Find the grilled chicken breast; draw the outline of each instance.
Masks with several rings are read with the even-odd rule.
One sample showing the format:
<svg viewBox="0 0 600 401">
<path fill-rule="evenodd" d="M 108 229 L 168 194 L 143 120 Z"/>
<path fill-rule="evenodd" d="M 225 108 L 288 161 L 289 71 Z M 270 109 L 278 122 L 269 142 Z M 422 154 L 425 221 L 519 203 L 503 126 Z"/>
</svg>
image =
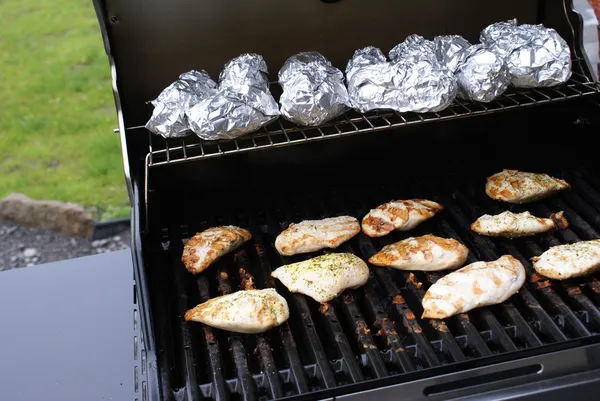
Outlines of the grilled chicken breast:
<svg viewBox="0 0 600 401">
<path fill-rule="evenodd" d="M 437 237 L 429 234 L 418 237 L 411 237 L 395 243 L 385 246 L 382 250 L 371 257 L 368 262 L 378 266 L 388 266 L 403 270 L 437 271 L 441 270 L 458 268 L 463 265 L 467 258 L 469 250 L 465 246 L 456 240 Z"/>
<path fill-rule="evenodd" d="M 260 333 L 282 324 L 289 318 L 289 310 L 286 300 L 273 289 L 262 289 L 260 290 L 244 290 L 211 299 L 187 311 L 184 316 L 185 320 L 199 322 L 216 328 L 241 333 Z"/>
<path fill-rule="evenodd" d="M 505 301 L 517 292 L 525 282 L 526 274 L 524 267 L 518 260 L 508 254 L 494 261 L 486 262 L 476 262 L 450 273 L 439 280 L 429 288 L 422 301 L 424 312 L 422 318 L 442 319 L 480 307 L 501 303 Z"/>
<path fill-rule="evenodd" d="M 511 203 L 521 204 L 536 201 L 547 197 L 558 191 L 570 188 L 570 185 L 564 180 L 552 177 L 546 174 L 542 174 L 523 172 L 516 170 L 508 170 L 506 169 L 501 172 L 493 175 L 487 179 L 486 190 L 487 195 L 494 199 Z"/>
<path fill-rule="evenodd" d="M 516 214 L 509 211 L 505 211 L 497 215 L 483 215 L 471 224 L 471 229 L 476 232 L 483 235 L 501 237 L 514 238 L 533 235 L 546 232 L 555 228 L 564 229 L 568 227 L 568 223 L 562 211 L 551 215 L 550 218 L 539 218 L 532 215 L 528 211 Z"/>
<path fill-rule="evenodd" d="M 252 237 L 249 232 L 239 227 L 233 226 L 217 226 L 196 234 L 184 244 L 183 254 L 181 259 L 188 271 L 194 274 L 197 274 L 207 269 L 213 263 L 226 254 L 238 248 Z"/>
<path fill-rule="evenodd" d="M 572 244 L 562 245 L 552 247 L 539 256 L 532 258 L 533 266 L 538 273 L 552 279 L 560 280 L 592 274 L 600 269 L 600 239 L 583 241 Z"/>
<path fill-rule="evenodd" d="M 360 227 L 358 221 L 354 217 L 346 216 L 327 218 L 320 220 L 306 220 L 296 224 L 293 223 L 276 238 L 275 247 L 280 254 L 288 256 L 298 254 L 312 252 L 326 248 L 336 248 L 360 232 Z"/>
<path fill-rule="evenodd" d="M 386 235 L 395 230 L 403 231 L 407 231 L 415 227 L 422 222 L 434 216 L 435 214 L 444 209 L 443 205 L 432 201 L 421 199 L 413 199 L 411 200 L 396 200 L 379 206 L 375 209 L 373 209 L 363 218 L 362 225 L 362 229 L 365 234 L 371 237 L 380 237 Z"/>
<path fill-rule="evenodd" d="M 278 279 L 292 292 L 297 292 L 311 297 L 317 301 L 322 303 L 332 300 L 345 290 L 351 288 L 357 288 L 363 285 L 368 281 L 369 273 L 368 267 L 364 261 L 355 255 L 347 253 L 334 253 L 320 256 L 304 261 L 282 266 L 272 272 L 271 276 Z"/>
</svg>

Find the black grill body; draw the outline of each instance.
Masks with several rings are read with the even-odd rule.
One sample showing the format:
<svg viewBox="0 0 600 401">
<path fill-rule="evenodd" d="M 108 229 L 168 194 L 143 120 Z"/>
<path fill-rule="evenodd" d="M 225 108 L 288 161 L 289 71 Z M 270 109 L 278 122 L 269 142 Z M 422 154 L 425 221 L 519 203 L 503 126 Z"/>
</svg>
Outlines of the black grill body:
<svg viewBox="0 0 600 401">
<path fill-rule="evenodd" d="M 147 381 L 139 385 L 140 399 L 162 400 L 363 399 L 487 399 L 535 399 L 570 396 L 598 390 L 600 367 L 600 282 L 597 276 L 558 282 L 536 276 L 528 259 L 555 245 L 600 237 L 600 179 L 593 142 L 598 128 L 598 84 L 592 81 L 580 43 L 581 23 L 568 2 L 493 2 L 457 1 L 450 6 L 436 2 L 370 2 L 369 11 L 378 10 L 375 17 L 364 23 L 365 5 L 357 0 L 344 0 L 331 4 L 318 1 L 260 2 L 134 0 L 125 2 L 107 0 L 96 3 L 114 73 L 125 167 L 132 203 L 133 252 L 145 354 L 141 367 Z M 317 49 L 342 68 L 354 49 L 371 43 L 387 50 L 410 33 L 426 34 L 459 33 L 473 41 L 486 24 L 513 17 L 554 27 L 572 44 L 575 74 L 567 86 L 533 91 L 514 91 L 486 106 L 460 101 L 444 112 L 419 115 L 381 112 L 364 115 L 349 113 L 328 125 L 310 130 L 278 122 L 242 140 L 208 143 L 192 139 L 165 141 L 141 129 L 149 114 L 144 102 L 153 98 L 182 71 L 204 67 L 214 75 L 227 59 L 248 50 L 264 54 L 273 74 L 286 57 L 300 50 Z M 281 258 L 273 247 L 274 238 L 291 222 L 347 214 L 361 219 L 368 210 L 388 200 L 423 196 L 443 203 L 447 210 L 408 233 L 396 232 L 378 240 L 359 235 L 338 249 L 366 259 L 385 245 L 409 236 L 429 233 L 458 239 L 470 248 L 469 262 L 494 259 L 509 253 L 525 263 L 529 278 L 521 291 L 505 303 L 441 321 L 421 320 L 423 294 L 443 273 L 407 273 L 372 266 L 369 284 L 322 305 L 286 289 L 269 275 L 276 267 L 323 253 Z M 240 335 L 182 321 L 184 311 L 210 298 L 243 288 L 251 281 L 258 288 L 274 287 L 289 301 L 291 315 L 289 323 L 261 335 Z M 566 179 L 573 189 L 531 205 L 517 206 L 491 201 L 484 193 L 485 178 L 505 167 L 546 173 Z M 254 239 L 198 276 L 189 275 L 180 261 L 184 241 L 196 232 L 218 224 L 236 224 L 251 230 Z M 479 215 L 508 209 L 546 216 L 563 209 L 571 225 L 567 230 L 516 240 L 492 239 L 474 234 L 468 227 Z M 427 15 L 431 22 L 425 32 L 415 21 Z"/>
</svg>

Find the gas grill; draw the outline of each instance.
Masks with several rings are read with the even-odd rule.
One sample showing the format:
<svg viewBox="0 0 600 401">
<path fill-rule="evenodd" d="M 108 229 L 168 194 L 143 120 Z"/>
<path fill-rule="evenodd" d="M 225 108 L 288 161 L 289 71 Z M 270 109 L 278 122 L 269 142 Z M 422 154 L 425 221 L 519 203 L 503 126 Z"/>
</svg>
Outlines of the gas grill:
<svg viewBox="0 0 600 401">
<path fill-rule="evenodd" d="M 528 259 L 555 245 L 600 237 L 600 174 L 591 145 L 598 130 L 600 87 L 581 47 L 582 22 L 569 1 L 436 1 L 404 2 L 343 0 L 337 2 L 264 0 L 260 2 L 136 0 L 94 0 L 112 68 L 126 176 L 132 207 L 132 233 L 137 305 L 142 325 L 141 339 L 136 344 L 136 391 L 139 400 L 369 399 L 536 399 L 593 398 L 600 385 L 600 278 L 594 276 L 557 282 L 536 275 Z M 371 44 L 387 50 L 413 32 L 426 36 L 456 33 L 476 43 L 479 31 L 491 23 L 515 17 L 522 23 L 542 23 L 557 30 L 572 48 L 574 74 L 566 84 L 552 88 L 512 89 L 489 104 L 458 100 L 439 113 L 351 112 L 320 127 L 300 127 L 280 119 L 253 134 L 235 140 L 211 142 L 192 137 L 165 140 L 143 128 L 152 110 L 147 102 L 184 71 L 204 68 L 214 77 L 226 61 L 246 51 L 264 55 L 273 79 L 285 59 L 298 51 L 318 50 L 342 70 L 354 50 Z M 338 249 L 367 259 L 383 246 L 410 236 L 430 233 L 459 240 L 470 248 L 469 263 L 511 254 L 522 262 L 528 271 L 526 286 L 507 302 L 438 321 L 421 319 L 424 292 L 444 273 L 405 272 L 372 266 L 369 283 L 322 306 L 303 295 L 292 294 L 269 274 L 280 265 L 307 259 L 321 253 L 282 258 L 274 249 L 274 239 L 290 222 L 347 214 L 361 219 L 368 210 L 391 199 L 430 198 L 446 206 L 446 210 L 408 233 L 397 232 L 376 240 L 360 234 Z M 183 321 L 184 311 L 208 299 L 240 289 L 275 287 L 290 304 L 290 319 L 283 326 L 259 335 L 242 335 Z M 543 172 L 568 180 L 573 189 L 530 205 L 509 205 L 493 201 L 484 194 L 485 177 L 506 168 Z M 184 242 L 197 232 L 218 224 L 235 224 L 250 230 L 253 239 L 200 275 L 189 275 L 180 260 Z M 510 240 L 485 237 L 473 233 L 468 226 L 483 213 L 498 213 L 507 209 L 546 216 L 564 209 L 570 228 L 525 239 Z M 277 99 L 281 89 L 273 82 L 272 91 Z"/>
</svg>

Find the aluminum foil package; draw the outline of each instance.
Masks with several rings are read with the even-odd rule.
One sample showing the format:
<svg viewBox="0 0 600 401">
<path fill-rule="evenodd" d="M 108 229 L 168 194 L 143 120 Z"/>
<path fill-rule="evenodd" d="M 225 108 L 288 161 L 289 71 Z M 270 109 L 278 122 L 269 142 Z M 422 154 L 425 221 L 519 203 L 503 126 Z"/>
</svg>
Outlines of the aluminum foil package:
<svg viewBox="0 0 600 401">
<path fill-rule="evenodd" d="M 467 54 L 467 50 L 472 46 L 467 40 L 460 36 L 456 35 L 445 35 L 443 36 L 438 36 L 434 38 L 434 50 L 438 61 L 445 65 L 453 73 L 455 73 L 458 66 L 465 58 Z"/>
<path fill-rule="evenodd" d="M 518 26 L 516 18 L 511 20 L 495 23 L 490 25 L 483 30 L 480 35 L 480 42 L 498 55 L 504 58 L 508 57 L 513 50 L 527 44 L 529 40 L 528 36 L 523 36 L 517 28 Z"/>
<path fill-rule="evenodd" d="M 188 124 L 185 112 L 193 106 L 203 100 L 215 94 L 217 90 L 217 85 L 206 72 L 193 70 L 180 75 L 176 81 L 162 91 L 156 100 L 152 101 L 154 108 L 153 113 L 146 125 L 147 129 L 166 138 L 182 137 L 190 134 Z"/>
<path fill-rule="evenodd" d="M 508 68 L 505 63 L 503 58 L 481 45 L 474 45 L 463 52 L 463 60 L 458 65 L 455 73 L 458 83 L 458 95 L 460 98 L 482 102 L 490 102 L 505 91 L 510 83 L 510 76 Z"/>
<path fill-rule="evenodd" d="M 222 88 L 234 85 L 248 85 L 260 87 L 267 91 L 269 86 L 267 65 L 262 56 L 252 53 L 245 53 L 227 62 L 219 77 L 219 84 Z"/>
<path fill-rule="evenodd" d="M 490 25 L 481 32 L 480 39 L 484 45 L 505 59 L 511 76 L 511 83 L 516 87 L 521 87 L 525 88 L 554 86 L 565 82 L 571 77 L 571 57 L 569 45 L 558 34 L 554 29 L 546 28 L 541 25 L 531 25 L 527 24 L 517 25 L 517 20 L 511 20 Z"/>
<path fill-rule="evenodd" d="M 233 85 L 220 89 L 216 96 L 202 101 L 186 112 L 192 130 L 202 139 L 208 140 L 227 139 L 233 139 L 255 131 L 264 125 L 272 121 L 279 116 L 279 110 L 276 102 L 270 93 L 255 86 L 245 85 Z"/>
<path fill-rule="evenodd" d="M 279 82 L 283 89 L 280 101 L 281 106 L 280 111 L 285 118 L 299 125 L 316 126 L 337 117 L 346 111 L 349 103 L 349 96 L 344 81 L 344 77 L 341 71 L 333 66 L 324 56 L 317 52 L 303 52 L 289 58 L 279 72 Z"/>
<path fill-rule="evenodd" d="M 215 95 L 200 102 L 186 112 L 190 128 L 201 138 L 206 140 L 233 139 L 252 132 L 267 124 L 277 118 L 280 114 L 277 103 L 269 91 L 267 75 L 267 68 L 263 58 L 255 54 L 244 54 L 228 62 L 220 75 L 219 89 Z"/>
<path fill-rule="evenodd" d="M 434 42 L 417 35 L 411 35 L 405 41 L 394 47 L 390 53 L 393 68 L 402 78 L 400 91 L 404 94 L 403 101 L 397 111 L 416 112 L 420 113 L 441 111 L 450 105 L 455 99 L 457 92 L 457 82 L 452 72 L 444 64 L 439 62 L 435 53 L 435 46 Z"/>
<path fill-rule="evenodd" d="M 346 68 L 346 74 L 348 91 L 351 107 L 364 113 L 376 109 L 389 109 L 398 110 L 404 102 L 404 99 L 401 87 L 403 76 L 397 73 L 380 49 L 373 47 L 368 47 L 357 50 L 349 61 Z"/>
<path fill-rule="evenodd" d="M 394 48 L 390 54 L 394 58 L 392 62 L 387 62 L 380 50 L 375 48 L 367 48 L 356 51 L 347 68 L 348 89 L 352 107 L 362 112 L 377 109 L 391 109 L 400 112 L 432 112 L 442 110 L 452 103 L 457 93 L 457 83 L 452 73 L 436 59 L 433 49 L 433 42 L 426 40 L 414 34 L 404 42 Z"/>
<path fill-rule="evenodd" d="M 436 59 L 434 42 L 426 39 L 419 35 L 414 34 L 408 36 L 404 41 L 397 45 L 389 52 L 389 56 L 392 61 L 394 61 L 400 58 L 405 58 L 413 56 L 419 58 L 423 57 L 425 58 Z"/>
<path fill-rule="evenodd" d="M 411 57 L 405 58 L 399 58 L 393 64 L 394 70 L 403 77 L 400 89 L 403 94 L 403 104 L 397 110 L 403 112 L 415 112 L 420 113 L 441 111 L 450 105 L 454 100 L 457 94 L 457 83 L 456 79 L 450 70 L 436 60 L 425 57 Z"/>
</svg>

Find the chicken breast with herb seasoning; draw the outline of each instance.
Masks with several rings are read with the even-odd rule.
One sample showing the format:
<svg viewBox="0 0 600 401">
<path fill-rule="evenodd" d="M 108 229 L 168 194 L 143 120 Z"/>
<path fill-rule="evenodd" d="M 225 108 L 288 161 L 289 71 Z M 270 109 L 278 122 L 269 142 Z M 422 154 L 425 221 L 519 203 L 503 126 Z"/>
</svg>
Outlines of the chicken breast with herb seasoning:
<svg viewBox="0 0 600 401">
<path fill-rule="evenodd" d="M 233 332 L 252 334 L 264 332 L 285 322 L 289 317 L 289 309 L 286 300 L 273 289 L 263 289 L 259 290 L 243 290 L 211 299 L 187 311 L 184 317 L 186 321 L 200 322 L 212 327 Z"/>
<path fill-rule="evenodd" d="M 378 266 L 388 266 L 402 270 L 435 271 L 458 268 L 463 265 L 467 258 L 469 252 L 466 246 L 453 239 L 442 238 L 429 234 L 418 237 L 411 237 L 387 246 L 370 258 L 369 262 Z"/>
<path fill-rule="evenodd" d="M 236 226 L 220 226 L 210 228 L 191 237 L 184 245 L 183 255 L 181 259 L 188 271 L 194 274 L 197 274 L 205 270 L 224 255 L 238 248 L 252 237 L 250 233 L 246 230 Z"/>
<path fill-rule="evenodd" d="M 565 189 L 569 189 L 570 185 L 564 180 L 552 177 L 546 174 L 540 174 L 506 169 L 501 172 L 488 177 L 486 187 L 486 194 L 493 199 L 511 203 L 519 204 L 533 202 L 548 197 L 554 193 Z"/>
<path fill-rule="evenodd" d="M 588 275 L 600 270 L 600 239 L 595 240 L 576 242 L 578 243 L 555 246 L 550 248 L 539 256 L 531 258 L 533 262 L 533 266 L 538 273 L 544 276 L 552 279 L 561 280 Z"/>
<path fill-rule="evenodd" d="M 278 279 L 292 292 L 296 292 L 309 296 L 318 302 L 322 303 L 330 301 L 342 293 L 345 289 L 357 288 L 367 283 L 369 276 L 369 268 L 363 260 L 353 254 L 345 253 L 333 253 L 291 264 L 282 266 L 272 272 L 271 276 Z"/>
<path fill-rule="evenodd" d="M 402 231 L 407 231 L 415 227 L 444 209 L 444 206 L 436 202 L 422 199 L 413 199 L 409 200 L 397 200 L 386 203 L 372 210 L 362 219 L 362 229 L 364 233 L 370 237 L 380 237 L 388 234 L 395 230 Z"/>
<path fill-rule="evenodd" d="M 292 223 L 288 228 L 278 235 L 275 241 L 275 247 L 280 254 L 288 256 L 317 251 L 326 248 L 330 248 L 334 249 L 350 239 L 360 232 L 360 226 L 356 218 L 348 216 L 341 216 L 339 217 L 327 218 L 319 220 L 306 220 L 296 224 Z"/>
<path fill-rule="evenodd" d="M 525 282 L 526 274 L 524 266 L 511 255 L 505 255 L 494 261 L 486 262 L 481 261 L 473 263 L 449 274 L 440 279 L 430 287 L 423 298 L 422 303 L 424 310 L 422 318 L 442 319 L 480 307 L 502 303 L 508 299 L 517 292 Z"/>
<path fill-rule="evenodd" d="M 534 235 L 546 232 L 555 229 L 564 229 L 568 227 L 568 223 L 562 211 L 551 215 L 550 218 L 539 218 L 532 215 L 528 211 L 516 214 L 509 211 L 505 211 L 497 215 L 483 215 L 471 224 L 471 229 L 476 232 L 482 235 L 500 237 L 515 238 Z"/>
</svg>

